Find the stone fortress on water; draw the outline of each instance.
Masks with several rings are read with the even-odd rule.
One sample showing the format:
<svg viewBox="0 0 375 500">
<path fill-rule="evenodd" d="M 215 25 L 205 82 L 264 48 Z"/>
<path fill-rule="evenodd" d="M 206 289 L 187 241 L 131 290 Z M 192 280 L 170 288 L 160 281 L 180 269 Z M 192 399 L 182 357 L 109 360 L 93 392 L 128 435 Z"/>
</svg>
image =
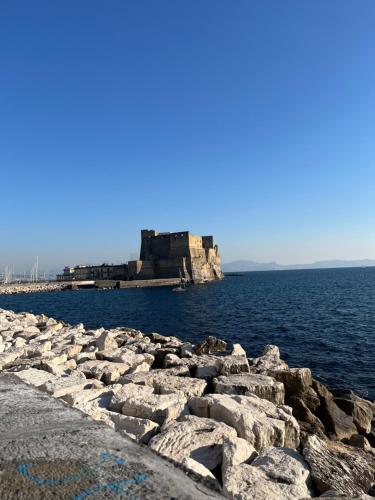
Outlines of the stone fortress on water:
<svg viewBox="0 0 375 500">
<path fill-rule="evenodd" d="M 177 278 L 181 276 L 185 281 L 192 282 L 210 281 L 222 278 L 221 261 L 218 250 L 218 246 L 214 243 L 213 236 L 196 236 L 187 231 L 170 233 L 166 232 L 160 233 L 154 230 L 141 230 L 141 247 L 139 260 L 130 261 L 126 264 L 115 265 L 109 264 L 96 265 L 92 266 L 80 265 L 73 267 L 65 267 L 63 273 L 57 275 L 57 281 L 111 280 L 145 280 Z"/>
</svg>

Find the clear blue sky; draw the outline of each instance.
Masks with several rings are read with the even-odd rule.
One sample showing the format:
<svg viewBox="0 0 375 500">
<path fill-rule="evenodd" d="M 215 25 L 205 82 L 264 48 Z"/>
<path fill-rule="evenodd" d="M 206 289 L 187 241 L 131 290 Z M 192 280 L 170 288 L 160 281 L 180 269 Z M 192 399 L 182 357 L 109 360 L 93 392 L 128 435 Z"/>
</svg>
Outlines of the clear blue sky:
<svg viewBox="0 0 375 500">
<path fill-rule="evenodd" d="M 1 177 L 0 206 L 0 268 L 11 263 L 18 268 L 29 267 L 37 254 L 44 269 L 85 262 L 123 261 L 139 250 L 139 229 L 190 230 L 198 234 L 213 234 L 220 246 L 223 262 L 243 258 L 284 263 L 298 263 L 331 258 L 375 258 L 375 0 L 139 0 L 62 0 L 2 0 L 0 4 L 0 159 Z"/>
</svg>

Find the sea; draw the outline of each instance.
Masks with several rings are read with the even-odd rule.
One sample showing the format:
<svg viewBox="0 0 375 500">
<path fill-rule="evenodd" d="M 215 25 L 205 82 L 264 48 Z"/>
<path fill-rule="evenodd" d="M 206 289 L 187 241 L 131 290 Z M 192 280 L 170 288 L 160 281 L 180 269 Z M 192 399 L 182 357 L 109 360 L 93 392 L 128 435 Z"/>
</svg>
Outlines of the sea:
<svg viewBox="0 0 375 500">
<path fill-rule="evenodd" d="M 87 328 L 126 326 L 138 329 L 144 332 L 158 332 L 165 335 L 173 335 L 196 344 L 210 334 L 226 340 L 230 347 L 232 343 L 240 343 L 246 350 L 249 357 L 260 356 L 266 344 L 275 344 L 279 346 L 282 357 L 291 367 L 309 367 L 315 377 L 331 388 L 348 388 L 369 399 L 375 400 L 375 267 L 363 268 L 249 272 L 228 275 L 220 281 L 190 286 L 184 293 L 174 293 L 171 287 L 139 288 L 116 290 L 87 290 L 0 296 L 0 307 L 13 310 L 17 312 L 26 311 L 45 314 L 72 324 L 83 322 Z"/>
</svg>

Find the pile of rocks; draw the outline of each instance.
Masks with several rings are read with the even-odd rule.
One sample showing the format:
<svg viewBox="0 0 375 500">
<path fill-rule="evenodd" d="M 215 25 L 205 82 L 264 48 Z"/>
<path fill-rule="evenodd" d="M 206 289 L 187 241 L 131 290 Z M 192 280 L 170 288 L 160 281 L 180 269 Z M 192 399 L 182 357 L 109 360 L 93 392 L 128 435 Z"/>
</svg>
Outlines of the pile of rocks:
<svg viewBox="0 0 375 500">
<path fill-rule="evenodd" d="M 42 315 L 20 314 L 0 309 L 0 369 L 14 373 L 24 381 L 101 421 L 134 440 L 145 445 L 197 477 L 203 478 L 230 499 L 302 499 L 320 496 L 363 498 L 374 494 L 375 438 L 375 404 L 360 398 L 349 391 L 330 391 L 311 376 L 308 368 L 290 368 L 281 358 L 277 346 L 267 346 L 260 358 L 248 358 L 243 348 L 237 344 L 230 353 L 224 341 L 211 337 L 196 345 L 155 333 L 147 334 L 128 328 L 86 330 L 82 324 L 71 326 Z"/>
<path fill-rule="evenodd" d="M 58 291 L 62 289 L 67 283 L 47 282 L 41 282 L 39 283 L 31 283 L 9 284 L 0 284 L 0 295 L 6 295 L 28 293 L 43 292 L 54 291 Z"/>
</svg>

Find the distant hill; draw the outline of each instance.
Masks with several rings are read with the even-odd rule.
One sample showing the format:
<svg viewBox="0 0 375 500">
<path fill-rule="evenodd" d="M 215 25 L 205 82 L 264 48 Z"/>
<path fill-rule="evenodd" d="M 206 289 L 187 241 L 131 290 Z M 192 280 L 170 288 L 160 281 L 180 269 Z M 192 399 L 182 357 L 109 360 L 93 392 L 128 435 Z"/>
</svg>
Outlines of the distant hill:
<svg viewBox="0 0 375 500">
<path fill-rule="evenodd" d="M 375 266 L 375 260 L 367 259 L 361 260 L 335 260 L 319 261 L 308 264 L 284 265 L 279 264 L 275 262 L 261 263 L 249 260 L 242 260 L 225 263 L 221 266 L 224 272 L 240 272 L 257 271 L 280 270 L 312 269 L 342 268 L 349 267 L 368 267 Z"/>
</svg>

